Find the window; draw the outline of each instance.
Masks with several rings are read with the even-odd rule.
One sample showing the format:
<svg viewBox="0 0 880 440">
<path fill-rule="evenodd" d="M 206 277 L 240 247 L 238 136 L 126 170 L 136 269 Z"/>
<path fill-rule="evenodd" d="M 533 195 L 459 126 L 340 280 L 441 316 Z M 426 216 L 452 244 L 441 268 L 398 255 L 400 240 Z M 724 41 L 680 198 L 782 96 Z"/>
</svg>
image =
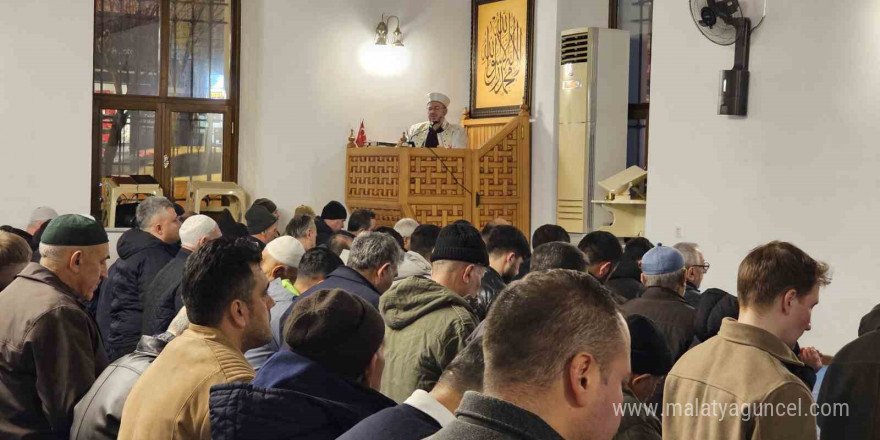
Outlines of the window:
<svg viewBox="0 0 880 440">
<path fill-rule="evenodd" d="M 647 169 L 648 155 L 648 123 L 650 96 L 650 77 L 652 22 L 653 0 L 610 0 L 609 27 L 630 31 L 631 38 L 630 51 L 630 77 L 627 148 L 627 166 L 637 165 Z"/>
<path fill-rule="evenodd" d="M 237 138 L 234 125 L 238 115 L 239 0 L 95 0 L 95 11 L 93 98 L 93 145 L 91 214 L 106 220 L 102 188 L 106 179 L 137 175 L 151 176 L 161 187 L 164 195 L 173 201 L 185 206 L 187 181 L 233 181 L 237 180 Z"/>
</svg>

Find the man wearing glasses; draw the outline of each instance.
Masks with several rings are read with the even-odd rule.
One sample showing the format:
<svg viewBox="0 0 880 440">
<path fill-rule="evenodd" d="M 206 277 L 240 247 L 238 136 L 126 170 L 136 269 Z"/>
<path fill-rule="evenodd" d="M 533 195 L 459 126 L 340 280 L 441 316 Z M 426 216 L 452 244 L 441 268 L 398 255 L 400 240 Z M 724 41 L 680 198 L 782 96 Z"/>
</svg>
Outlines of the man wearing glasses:
<svg viewBox="0 0 880 440">
<path fill-rule="evenodd" d="M 464 130 L 461 126 L 448 122 L 445 118 L 450 100 L 447 96 L 441 93 L 429 93 L 426 98 L 428 121 L 412 125 L 406 133 L 407 139 L 411 146 L 433 148 L 437 147 L 456 148 L 467 148 L 467 138 Z"/>
<path fill-rule="evenodd" d="M 705 261 L 703 254 L 696 243 L 688 242 L 682 242 L 672 246 L 681 253 L 684 257 L 686 272 L 686 289 L 684 294 L 684 298 L 687 303 L 696 309 L 700 300 L 701 291 L 699 290 L 704 276 L 708 271 L 710 267 L 709 263 Z"/>
</svg>

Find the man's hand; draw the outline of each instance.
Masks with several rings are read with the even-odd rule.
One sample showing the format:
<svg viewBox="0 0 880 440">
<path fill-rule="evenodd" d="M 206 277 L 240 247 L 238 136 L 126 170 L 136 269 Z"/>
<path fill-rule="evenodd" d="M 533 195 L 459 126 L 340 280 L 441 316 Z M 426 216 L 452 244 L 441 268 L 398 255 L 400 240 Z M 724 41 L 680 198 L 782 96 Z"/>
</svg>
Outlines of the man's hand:
<svg viewBox="0 0 880 440">
<path fill-rule="evenodd" d="M 812 347 L 802 347 L 798 356 L 802 362 L 811 367 L 814 371 L 818 372 L 822 366 L 822 355 L 816 348 Z"/>
</svg>

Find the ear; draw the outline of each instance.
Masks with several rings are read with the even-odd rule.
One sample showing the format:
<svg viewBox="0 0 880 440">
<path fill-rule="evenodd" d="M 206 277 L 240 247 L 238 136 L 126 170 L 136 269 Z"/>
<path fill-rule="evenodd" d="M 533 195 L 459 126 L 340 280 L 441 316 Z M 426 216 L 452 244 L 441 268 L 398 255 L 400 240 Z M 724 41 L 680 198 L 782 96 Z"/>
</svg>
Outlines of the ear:
<svg viewBox="0 0 880 440">
<path fill-rule="evenodd" d="M 381 385 L 381 374 L 378 375 L 374 374 L 379 367 L 378 363 L 379 355 L 377 351 L 372 357 L 363 375 L 362 382 L 364 386 L 378 390 Z M 373 383 L 373 376 L 378 376 L 378 383 Z"/>
<path fill-rule="evenodd" d="M 569 364 L 569 380 L 567 385 L 570 389 L 571 395 L 575 404 L 580 407 L 586 407 L 588 400 L 588 392 L 592 387 L 596 387 L 601 384 L 593 383 L 593 379 L 589 378 L 592 369 L 597 369 L 598 365 L 591 354 L 584 352 L 580 352 L 573 357 Z M 599 376 L 594 374 L 593 376 Z"/>
<path fill-rule="evenodd" d="M 600 264 L 599 273 L 599 278 L 605 278 L 609 275 L 611 271 L 613 266 L 611 262 L 604 262 Z"/>
<path fill-rule="evenodd" d="M 201 247 L 205 245 L 210 240 L 209 236 L 205 236 L 201 238 L 200 238 L 198 242 L 198 246 Z"/>
<path fill-rule="evenodd" d="M 505 259 L 505 262 L 511 264 L 515 260 L 517 256 L 516 253 L 512 252 L 511 252 L 509 253 L 508 253 Z"/>
<path fill-rule="evenodd" d="M 782 306 L 782 311 L 786 316 L 792 311 L 793 304 L 797 299 L 797 291 L 794 289 L 789 289 L 782 297 L 782 301 L 781 308 Z"/>
<path fill-rule="evenodd" d="M 642 272 L 640 275 L 640 280 L 643 285 L 646 284 L 646 278 L 644 273 Z"/>
<path fill-rule="evenodd" d="M 272 268 L 271 273 L 273 279 L 282 278 L 284 277 L 285 273 L 285 266 L 281 264 L 278 264 Z"/>
<path fill-rule="evenodd" d="M 246 304 L 242 301 L 238 299 L 234 299 L 228 307 L 230 318 L 232 323 L 236 328 L 243 329 L 247 326 L 248 318 L 249 318 Z"/>
<path fill-rule="evenodd" d="M 648 399 L 654 392 L 654 388 L 656 387 L 656 382 L 651 374 L 643 374 L 639 375 L 634 375 L 630 381 L 630 387 L 636 397 L 643 401 Z"/>
<path fill-rule="evenodd" d="M 468 283 L 475 270 L 475 266 L 471 264 L 467 265 L 462 273 L 462 280 L 464 283 Z"/>
<path fill-rule="evenodd" d="M 385 263 L 377 269 L 377 275 L 380 279 L 384 277 L 385 275 L 389 273 L 391 267 L 390 263 Z"/>
<path fill-rule="evenodd" d="M 71 271 L 75 273 L 79 273 L 81 265 L 83 262 L 82 260 L 84 256 L 83 250 L 77 250 L 71 254 L 70 258 L 68 262 L 68 266 Z"/>
</svg>

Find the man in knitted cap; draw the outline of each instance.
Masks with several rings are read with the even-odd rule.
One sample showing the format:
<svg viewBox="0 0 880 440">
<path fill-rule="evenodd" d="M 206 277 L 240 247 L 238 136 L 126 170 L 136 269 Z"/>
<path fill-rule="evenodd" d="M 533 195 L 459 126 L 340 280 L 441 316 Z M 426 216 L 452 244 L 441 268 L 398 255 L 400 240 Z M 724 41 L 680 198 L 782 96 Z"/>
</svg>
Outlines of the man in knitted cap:
<svg viewBox="0 0 880 440">
<path fill-rule="evenodd" d="M 382 346 L 385 331 L 381 315 L 363 298 L 335 289 L 319 291 L 296 302 L 284 329 L 285 341 L 290 348 L 274 354 L 259 371 L 252 384 L 231 384 L 213 387 L 211 394 L 212 439 L 217 440 L 256 439 L 292 439 L 333 440 L 370 415 L 393 406 L 394 402 L 378 392 L 384 364 Z"/>
<path fill-rule="evenodd" d="M 320 216 L 315 219 L 317 231 L 317 245 L 322 245 L 326 244 L 332 234 L 343 229 L 345 221 L 347 217 L 347 212 L 344 206 L 339 201 L 330 201 L 323 209 Z"/>
<path fill-rule="evenodd" d="M 207 243 L 222 236 L 218 225 L 212 218 L 205 215 L 193 215 L 184 221 L 179 232 L 182 244 L 181 248 L 175 257 L 159 271 L 147 290 L 143 299 L 143 319 L 142 334 L 147 335 L 154 335 L 164 332 L 183 305 L 183 301 L 180 292 L 186 260 L 194 252 Z"/>
<path fill-rule="evenodd" d="M 429 93 L 425 98 L 427 109 L 427 121 L 412 125 L 407 131 L 406 136 L 408 141 L 412 146 L 433 148 L 437 147 L 456 148 L 467 148 L 467 139 L 466 134 L 462 127 L 451 123 L 446 120 L 450 99 L 442 93 Z"/>
<path fill-rule="evenodd" d="M 676 249 L 659 244 L 644 255 L 642 261 L 642 281 L 647 288 L 641 297 L 626 302 L 621 308 L 627 316 L 642 315 L 652 320 L 664 335 L 675 360 L 679 359 L 692 344 L 694 336 L 695 309 L 686 303 L 683 297 L 685 289 L 685 269 L 683 257 Z"/>
<path fill-rule="evenodd" d="M 657 386 L 672 367 L 672 357 L 664 337 L 657 328 L 648 318 L 638 315 L 633 315 L 627 318 L 631 346 L 630 363 L 632 372 L 623 388 L 623 411 L 620 426 L 613 440 L 662 440 L 661 423 L 657 415 L 650 412 L 649 407 L 644 404 L 654 393 Z"/>
<path fill-rule="evenodd" d="M 279 236 L 277 228 L 278 220 L 269 210 L 262 205 L 255 204 L 245 212 L 245 217 L 249 234 L 248 239 L 259 247 L 262 252 L 266 245 Z"/>
<path fill-rule="evenodd" d="M 262 206 L 264 207 L 278 219 L 280 218 L 280 214 L 277 208 L 277 206 L 274 202 L 267 198 L 258 198 L 252 203 L 252 207 L 255 206 Z"/>
<path fill-rule="evenodd" d="M 294 299 L 300 294 L 294 286 L 298 273 L 298 269 L 305 250 L 301 243 L 296 238 L 289 236 L 282 236 L 269 243 L 263 251 L 262 256 L 261 269 L 270 281 L 268 292 L 275 304 L 270 311 L 270 325 L 273 330 L 281 325 L 281 316 L 291 305 Z M 270 356 L 279 350 L 280 345 L 274 338 L 266 344 L 245 353 L 246 360 L 258 371 Z"/>
<path fill-rule="evenodd" d="M 0 375 L 0 439 L 42 438 L 68 438 L 71 426 L 71 418 L 75 404 L 88 391 L 95 379 L 108 364 L 98 327 L 87 313 L 83 303 L 92 300 L 93 293 L 107 273 L 106 263 L 109 258 L 108 236 L 101 225 L 92 218 L 73 214 L 54 218 L 43 233 L 40 248 L 43 257 L 40 264 L 32 263 L 26 266 L 0 296 Z"/>
<path fill-rule="evenodd" d="M 386 369 L 383 376 L 382 393 L 401 403 L 417 389 L 429 391 L 434 387 L 442 372 L 457 354 L 466 344 L 466 339 L 477 326 L 478 321 L 467 299 L 476 295 L 480 288 L 482 278 L 489 264 L 489 256 L 479 232 L 471 226 L 460 224 L 451 224 L 442 229 L 436 241 L 431 257 L 431 279 L 412 277 L 402 281 L 382 296 L 379 309 L 387 325 L 386 346 Z"/>
</svg>

